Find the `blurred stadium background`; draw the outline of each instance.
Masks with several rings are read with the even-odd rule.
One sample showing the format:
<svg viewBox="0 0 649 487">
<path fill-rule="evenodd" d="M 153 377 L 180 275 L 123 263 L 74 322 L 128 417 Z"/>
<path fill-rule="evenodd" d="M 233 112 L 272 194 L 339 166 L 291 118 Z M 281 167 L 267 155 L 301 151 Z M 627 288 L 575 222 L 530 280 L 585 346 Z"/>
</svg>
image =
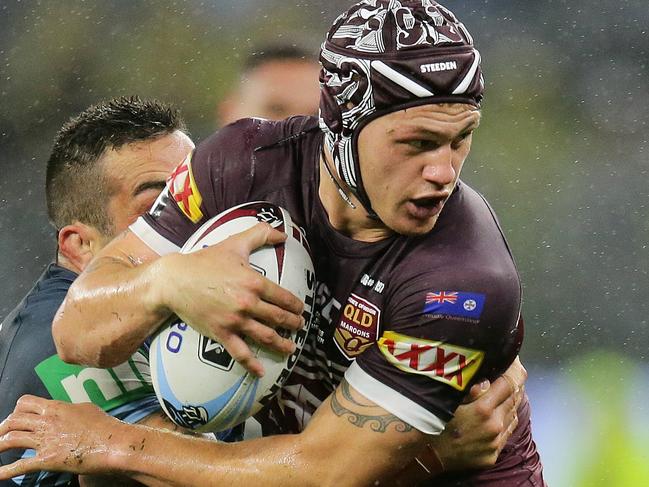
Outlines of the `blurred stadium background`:
<svg viewBox="0 0 649 487">
<path fill-rule="evenodd" d="M 522 357 L 530 372 L 528 389 L 532 399 L 534 428 L 550 486 L 617 487 L 649 485 L 649 282 L 649 162 L 649 9 L 645 0 L 552 0 L 513 2 L 448 0 L 445 4 L 457 13 L 473 34 L 482 53 L 487 86 L 482 123 L 463 177 L 484 193 L 498 212 L 516 256 L 524 284 L 524 309 L 527 331 Z M 308 47 L 315 52 L 333 18 L 351 2 L 336 0 L 247 0 L 51 1 L 0 1 L 0 316 L 5 316 L 28 290 L 54 252 L 54 236 L 46 217 L 44 198 L 44 168 L 53 135 L 65 120 L 99 99 L 132 94 L 172 101 L 181 108 L 195 140 L 201 140 L 216 128 L 215 105 L 237 81 L 237 71 L 248 54 L 266 42 L 283 42 Z"/>
</svg>

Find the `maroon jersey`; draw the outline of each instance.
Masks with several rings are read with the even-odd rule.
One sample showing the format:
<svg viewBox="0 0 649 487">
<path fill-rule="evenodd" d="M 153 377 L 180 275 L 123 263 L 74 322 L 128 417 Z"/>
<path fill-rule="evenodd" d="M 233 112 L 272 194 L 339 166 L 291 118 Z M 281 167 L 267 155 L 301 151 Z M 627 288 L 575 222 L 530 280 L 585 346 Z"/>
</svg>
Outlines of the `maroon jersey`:
<svg viewBox="0 0 649 487">
<path fill-rule="evenodd" d="M 318 161 L 323 137 L 314 118 L 295 117 L 279 123 L 250 118 L 226 127 L 203 143 L 171 175 L 166 189 L 150 211 L 130 229 L 159 254 L 177 250 L 205 220 L 235 205 L 254 200 L 270 201 L 287 209 L 295 222 L 304 228 L 312 250 L 318 283 L 314 322 L 297 365 L 277 396 L 258 415 L 265 435 L 301 431 L 322 402 L 344 378 L 361 394 L 424 433 L 436 434 L 442 431 L 471 385 L 486 378 L 492 380 L 505 371 L 519 351 L 524 330 L 519 322 L 521 293 L 519 278 L 511 255 L 493 212 L 482 197 L 460 181 L 444 208 L 434 229 L 424 236 L 412 237 L 397 235 L 375 243 L 360 242 L 344 236 L 332 228 L 318 196 Z M 528 406 L 526 399 L 520 408 L 520 425 L 497 464 L 515 477 L 518 486 L 528 477 L 542 483 L 538 458 L 530 433 Z M 489 485 L 485 472 L 447 481 Z"/>
</svg>

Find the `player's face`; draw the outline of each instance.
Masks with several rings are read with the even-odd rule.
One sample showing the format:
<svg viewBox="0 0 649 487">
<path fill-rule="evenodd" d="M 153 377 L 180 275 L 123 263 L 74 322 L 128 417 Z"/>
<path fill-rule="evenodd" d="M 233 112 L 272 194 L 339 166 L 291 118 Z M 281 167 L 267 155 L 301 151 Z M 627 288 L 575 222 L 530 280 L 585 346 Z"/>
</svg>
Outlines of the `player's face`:
<svg viewBox="0 0 649 487">
<path fill-rule="evenodd" d="M 108 214 L 112 220 L 115 234 L 121 233 L 142 214 L 148 211 L 161 191 L 165 188 L 166 179 L 176 166 L 182 162 L 193 149 L 194 145 L 187 135 L 180 131 L 176 131 L 170 134 L 148 140 L 125 145 L 116 150 L 110 150 L 103 159 L 106 174 L 109 186 L 112 190 L 108 207 Z"/>
<path fill-rule="evenodd" d="M 293 115 L 317 115 L 320 94 L 318 80 L 319 68 L 316 63 L 307 61 L 289 60 L 278 60 L 265 63 L 252 70 L 247 79 L 241 86 L 241 96 L 235 111 L 234 119 L 252 116 L 275 120 L 281 120 Z"/>
<path fill-rule="evenodd" d="M 373 207 L 383 224 L 395 232 L 406 235 L 418 235 L 426 233 L 433 228 L 446 201 L 453 190 L 471 146 L 472 132 L 479 125 L 480 113 L 475 107 L 465 104 L 433 104 L 406 109 L 388 114 L 372 121 L 360 131 L 358 142 L 359 162 L 364 185 Z"/>
</svg>

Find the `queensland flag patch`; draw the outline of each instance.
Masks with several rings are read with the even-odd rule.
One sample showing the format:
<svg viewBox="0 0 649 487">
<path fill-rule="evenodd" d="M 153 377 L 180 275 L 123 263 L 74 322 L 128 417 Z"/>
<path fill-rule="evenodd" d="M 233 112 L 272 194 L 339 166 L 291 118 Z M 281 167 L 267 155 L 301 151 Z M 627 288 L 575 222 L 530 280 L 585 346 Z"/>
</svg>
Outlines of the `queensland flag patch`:
<svg viewBox="0 0 649 487">
<path fill-rule="evenodd" d="M 479 319 L 482 313 L 486 299 L 485 294 L 476 293 L 453 291 L 435 291 L 426 293 L 424 309 L 424 314 L 435 314 L 474 319 Z"/>
</svg>

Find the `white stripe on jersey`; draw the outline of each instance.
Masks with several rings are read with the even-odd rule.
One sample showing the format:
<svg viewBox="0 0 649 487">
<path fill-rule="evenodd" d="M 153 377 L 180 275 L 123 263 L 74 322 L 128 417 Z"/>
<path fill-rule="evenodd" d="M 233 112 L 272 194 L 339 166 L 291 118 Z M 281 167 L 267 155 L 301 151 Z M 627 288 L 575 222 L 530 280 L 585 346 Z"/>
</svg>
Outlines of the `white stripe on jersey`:
<svg viewBox="0 0 649 487">
<path fill-rule="evenodd" d="M 443 431 L 446 423 L 423 407 L 384 384 L 368 374 L 355 362 L 346 370 L 345 379 L 354 389 L 367 398 L 410 425 L 426 434 L 437 435 Z"/>
<path fill-rule="evenodd" d="M 160 256 L 172 253 L 176 253 L 180 251 L 180 248 L 162 236 L 154 230 L 151 227 L 142 217 L 139 217 L 128 229 L 141 240 L 150 248 Z"/>
</svg>

